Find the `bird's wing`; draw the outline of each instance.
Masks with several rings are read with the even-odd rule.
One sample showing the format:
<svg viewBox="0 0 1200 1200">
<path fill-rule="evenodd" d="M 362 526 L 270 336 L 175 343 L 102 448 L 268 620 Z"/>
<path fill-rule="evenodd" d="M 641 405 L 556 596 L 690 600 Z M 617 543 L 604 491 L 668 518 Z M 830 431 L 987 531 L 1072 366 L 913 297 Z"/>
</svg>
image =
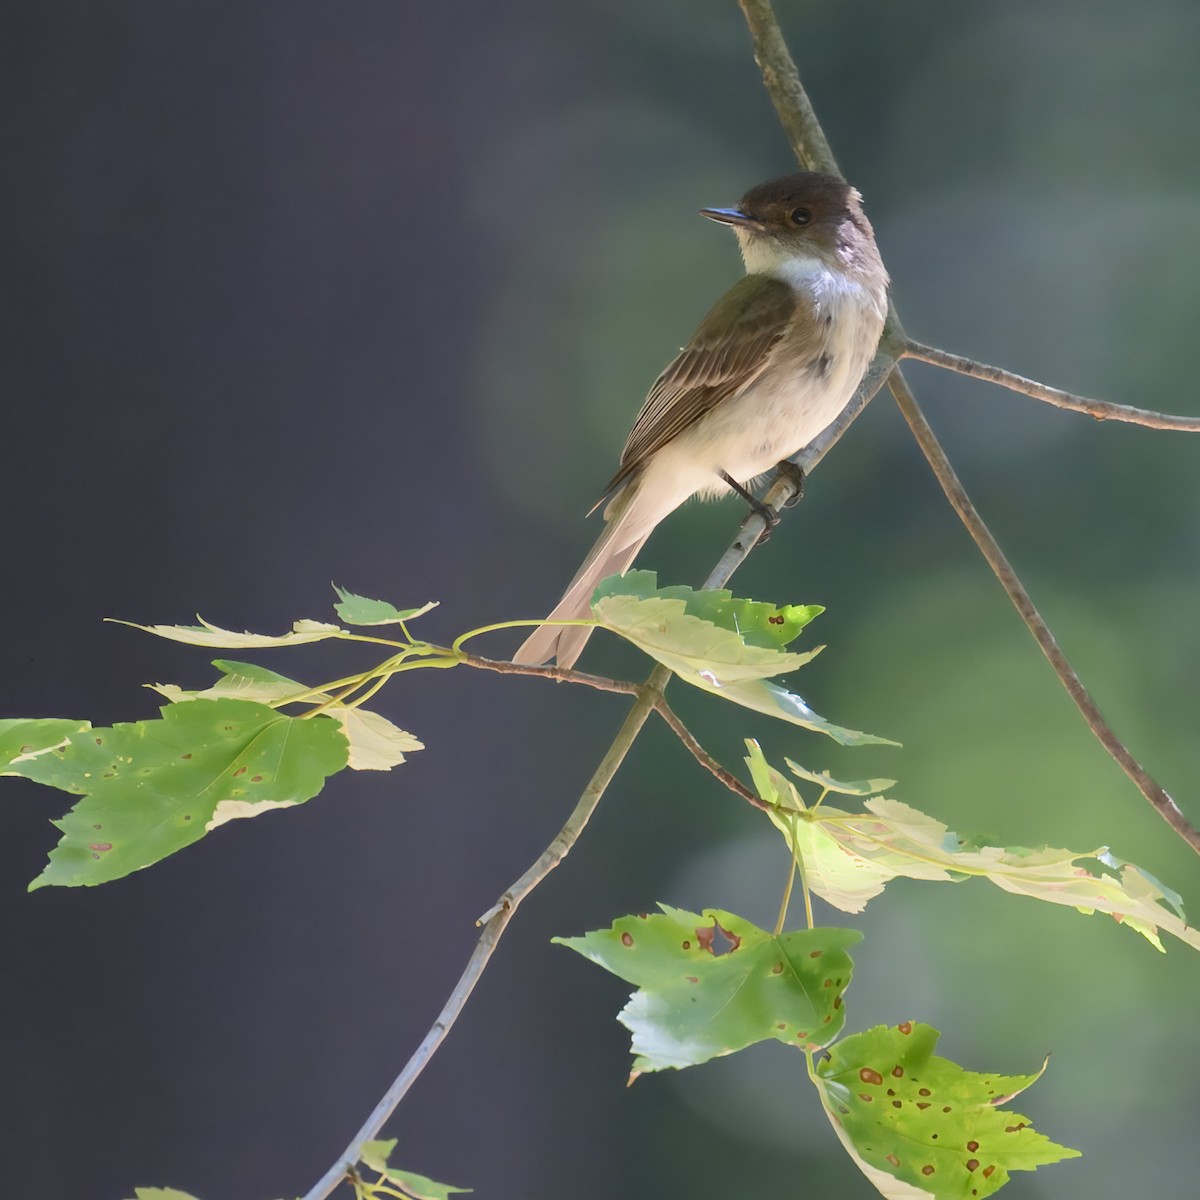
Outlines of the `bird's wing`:
<svg viewBox="0 0 1200 1200">
<path fill-rule="evenodd" d="M 605 491 L 606 496 L 622 484 L 654 453 L 707 412 L 751 383 L 765 368 L 773 350 L 788 329 L 800 301 L 796 291 L 785 282 L 765 275 L 747 275 L 730 288 L 705 317 L 689 342 L 655 381 L 640 411 L 622 452 L 620 469 Z"/>
</svg>

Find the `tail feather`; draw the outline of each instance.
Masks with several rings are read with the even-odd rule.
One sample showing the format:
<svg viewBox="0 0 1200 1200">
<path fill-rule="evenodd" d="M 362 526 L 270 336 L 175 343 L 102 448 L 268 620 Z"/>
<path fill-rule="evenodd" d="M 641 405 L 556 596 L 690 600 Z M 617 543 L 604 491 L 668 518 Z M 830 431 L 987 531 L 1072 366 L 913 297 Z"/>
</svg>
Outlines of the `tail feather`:
<svg viewBox="0 0 1200 1200">
<path fill-rule="evenodd" d="M 609 511 L 609 522 L 569 585 L 562 598 L 549 615 L 547 621 L 581 619 L 591 616 L 590 600 L 599 582 L 609 576 L 626 572 L 655 525 L 639 519 L 639 505 L 635 503 L 636 494 L 627 490 L 626 495 L 617 498 L 620 512 Z M 594 627 L 542 625 L 529 636 L 513 657 L 513 663 L 538 666 L 554 658 L 560 666 L 570 668 L 579 657 Z"/>
</svg>

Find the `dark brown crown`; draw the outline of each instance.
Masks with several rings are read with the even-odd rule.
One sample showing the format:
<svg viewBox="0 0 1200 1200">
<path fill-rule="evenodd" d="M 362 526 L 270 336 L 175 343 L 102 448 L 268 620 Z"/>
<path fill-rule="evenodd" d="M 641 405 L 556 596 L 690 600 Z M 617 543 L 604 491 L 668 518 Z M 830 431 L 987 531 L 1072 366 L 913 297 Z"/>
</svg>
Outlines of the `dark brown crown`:
<svg viewBox="0 0 1200 1200">
<path fill-rule="evenodd" d="M 738 206 L 741 212 L 767 226 L 793 226 L 792 214 L 800 210 L 809 212 L 811 224 L 838 223 L 858 212 L 859 194 L 841 178 L 816 172 L 798 172 L 757 185 L 744 195 Z"/>
</svg>

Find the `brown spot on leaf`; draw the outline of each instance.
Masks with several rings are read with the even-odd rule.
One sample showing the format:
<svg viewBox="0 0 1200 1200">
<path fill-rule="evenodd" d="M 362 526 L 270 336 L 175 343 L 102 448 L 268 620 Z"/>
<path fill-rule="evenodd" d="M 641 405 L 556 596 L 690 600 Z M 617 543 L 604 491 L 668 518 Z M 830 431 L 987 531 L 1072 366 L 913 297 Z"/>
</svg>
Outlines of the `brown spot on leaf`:
<svg viewBox="0 0 1200 1200">
<path fill-rule="evenodd" d="M 898 1031 L 907 1036 L 911 1034 L 913 1026 L 911 1022 L 906 1021 L 896 1026 Z"/>
<path fill-rule="evenodd" d="M 995 1169 L 995 1165 L 993 1164 L 984 1168 L 982 1173 L 985 1178 L 989 1178 L 994 1173 Z"/>
<path fill-rule="evenodd" d="M 966 1166 L 969 1171 L 974 1172 L 979 1166 L 979 1160 L 972 1158 L 967 1161 Z"/>
<path fill-rule="evenodd" d="M 716 956 L 736 951 L 741 945 L 741 937 L 722 927 L 715 920 L 711 926 L 700 927 L 696 929 L 697 939 L 702 948 Z"/>
<path fill-rule="evenodd" d="M 935 1170 L 934 1166 L 931 1164 L 927 1164 L 921 1168 L 921 1174 L 928 1176 L 933 1174 Z"/>
<path fill-rule="evenodd" d="M 924 1110 L 930 1107 L 929 1102 L 916 1101 L 916 1107 L 920 1110 Z"/>
<path fill-rule="evenodd" d="M 892 1070 L 892 1075 L 897 1078 L 903 1077 L 904 1073 L 903 1067 L 897 1064 Z"/>
<path fill-rule="evenodd" d="M 809 952 L 809 958 L 818 958 L 823 955 L 823 950 L 817 949 Z"/>
<path fill-rule="evenodd" d="M 261 775 L 257 775 L 252 777 L 251 782 L 256 783 L 261 782 L 264 776 Z"/>
<path fill-rule="evenodd" d="M 634 944 L 634 940 L 631 934 L 627 930 L 621 934 L 620 940 L 624 946 L 629 947 Z"/>
<path fill-rule="evenodd" d="M 833 1002 L 833 1006 L 835 1010 L 840 1009 L 842 1002 L 842 996 L 838 994 L 835 998 Z"/>
<path fill-rule="evenodd" d="M 869 1067 L 863 1067 L 858 1072 L 860 1079 L 865 1083 L 876 1085 L 882 1084 L 883 1078 L 880 1073 Z"/>
<path fill-rule="evenodd" d="M 924 1087 L 918 1088 L 918 1094 L 926 1097 L 931 1094 L 930 1089 Z"/>
<path fill-rule="evenodd" d="M 971 1152 L 977 1151 L 979 1147 L 979 1142 L 975 1140 L 971 1140 L 966 1143 L 966 1148 Z"/>
<path fill-rule="evenodd" d="M 691 944 L 690 940 L 685 939 L 682 943 L 682 950 L 687 951 L 691 949 Z"/>
<path fill-rule="evenodd" d="M 894 1167 L 900 1167 L 900 1160 L 895 1154 L 888 1154 L 885 1159 Z"/>
<path fill-rule="evenodd" d="M 862 1101 L 866 1102 L 870 1102 L 874 1099 L 870 1094 L 860 1093 L 858 1098 Z"/>
<path fill-rule="evenodd" d="M 1021 1122 L 1015 1125 L 1006 1127 L 1004 1131 L 1009 1133 L 1018 1132 L 1024 1128 L 1025 1128 L 1025 1122 Z"/>
<path fill-rule="evenodd" d="M 782 962 L 777 962 L 772 969 L 772 974 L 778 975 L 783 973 L 784 965 Z"/>
<path fill-rule="evenodd" d="M 234 777 L 239 776 L 246 773 L 247 767 L 243 766 L 234 771 Z"/>
<path fill-rule="evenodd" d="M 89 845 L 89 848 L 94 851 L 99 851 L 103 852 L 113 849 L 112 843 L 94 843 Z"/>
<path fill-rule="evenodd" d="M 192 758 L 193 756 L 191 752 L 180 755 L 181 759 L 188 760 Z"/>
<path fill-rule="evenodd" d="M 684 978 L 690 983 L 695 984 L 699 982 L 699 977 L 689 975 Z"/>
</svg>

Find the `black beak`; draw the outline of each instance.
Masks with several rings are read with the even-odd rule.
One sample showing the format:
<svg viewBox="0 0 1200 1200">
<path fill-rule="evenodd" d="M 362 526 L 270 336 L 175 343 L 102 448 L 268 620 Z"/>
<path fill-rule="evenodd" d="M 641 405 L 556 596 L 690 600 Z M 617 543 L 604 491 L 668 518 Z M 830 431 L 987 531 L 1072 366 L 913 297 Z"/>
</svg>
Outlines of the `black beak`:
<svg viewBox="0 0 1200 1200">
<path fill-rule="evenodd" d="M 716 222 L 732 226 L 752 229 L 761 231 L 765 228 L 762 222 L 749 216 L 738 208 L 707 208 L 699 210 L 700 215 Z"/>
</svg>

